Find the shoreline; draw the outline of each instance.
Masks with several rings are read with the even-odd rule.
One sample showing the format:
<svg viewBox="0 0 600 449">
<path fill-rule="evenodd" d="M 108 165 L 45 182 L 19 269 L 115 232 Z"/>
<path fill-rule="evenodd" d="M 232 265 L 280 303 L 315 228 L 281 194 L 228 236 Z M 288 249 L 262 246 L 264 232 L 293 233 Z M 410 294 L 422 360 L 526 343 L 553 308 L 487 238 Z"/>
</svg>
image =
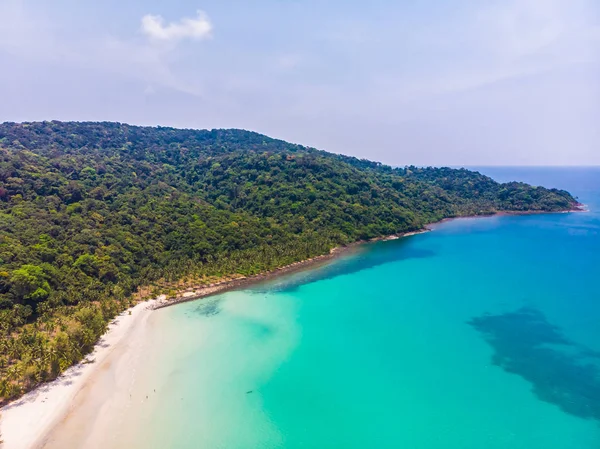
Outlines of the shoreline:
<svg viewBox="0 0 600 449">
<path fill-rule="evenodd" d="M 69 413 L 74 400 L 78 394 L 86 385 L 96 370 L 128 336 L 137 323 L 149 315 L 153 311 L 152 307 L 158 299 L 154 299 L 137 304 L 118 315 L 108 326 L 108 330 L 96 344 L 93 351 L 85 357 L 82 361 L 68 369 L 56 379 L 40 386 L 29 392 L 20 398 L 8 404 L 1 409 L 0 427 L 2 444 L 1 449 L 30 449 L 42 445 L 44 439 L 57 424 Z"/>
<path fill-rule="evenodd" d="M 155 299 L 140 302 L 119 314 L 108 326 L 108 330 L 95 345 L 94 350 L 76 365 L 72 366 L 54 380 L 41 385 L 15 400 L 0 408 L 0 449 L 23 449 L 44 448 L 54 429 L 76 409 L 75 400 L 79 394 L 89 387 L 94 375 L 115 351 L 127 343 L 125 337 L 131 334 L 138 324 L 156 310 L 182 303 L 196 300 L 271 279 L 279 276 L 314 268 L 354 251 L 364 244 L 379 241 L 392 240 L 428 232 L 428 228 L 417 231 L 377 238 L 366 241 L 357 241 L 345 246 L 331 249 L 330 253 L 294 263 L 252 276 L 223 281 L 193 290 L 180 291 L 176 297 L 167 298 L 164 294 Z"/>
<path fill-rule="evenodd" d="M 574 209 L 554 212 L 544 211 L 501 211 L 491 214 L 474 215 L 445 218 L 439 221 L 427 224 L 422 229 L 418 230 L 365 240 L 358 241 L 331 249 L 329 253 L 287 265 L 265 272 L 250 276 L 227 280 L 196 288 L 192 287 L 179 292 L 173 297 L 158 301 L 154 306 L 155 310 L 200 299 L 240 288 L 271 279 L 281 275 L 290 274 L 303 270 L 315 268 L 322 264 L 340 257 L 352 251 L 365 244 L 381 241 L 389 241 L 421 234 L 433 231 L 437 225 L 456 220 L 499 217 L 572 213 L 577 212 L 590 212 L 583 204 L 579 204 Z"/>
<path fill-rule="evenodd" d="M 196 288 L 190 288 L 179 291 L 175 297 L 168 298 L 163 295 L 158 298 L 141 302 L 121 313 L 108 325 L 108 330 L 95 345 L 93 352 L 87 355 L 82 362 L 68 369 L 55 380 L 38 387 L 0 409 L 0 437 L 2 449 L 26 449 L 43 447 L 52 430 L 75 409 L 74 400 L 93 381 L 92 376 L 117 348 L 121 348 L 134 328 L 156 310 L 222 293 L 272 279 L 278 276 L 315 268 L 358 249 L 362 245 L 379 241 L 394 240 L 429 232 L 435 229 L 436 225 L 455 220 L 464 219 L 558 213 L 585 212 L 582 208 L 560 212 L 500 212 L 489 215 L 478 215 L 447 218 L 427 225 L 420 230 L 355 242 L 348 245 L 331 249 L 329 253 L 294 263 L 252 276 L 232 279 Z"/>
<path fill-rule="evenodd" d="M 275 278 L 280 276 L 314 268 L 352 252 L 357 250 L 361 246 L 370 243 L 374 243 L 380 241 L 389 241 L 430 232 L 432 230 L 424 227 L 424 229 L 361 241 L 357 241 L 347 245 L 333 248 L 329 253 L 304 260 L 280 267 L 269 271 L 246 277 L 242 277 L 215 283 L 210 285 L 196 288 L 189 288 L 182 292 L 179 292 L 177 296 L 160 300 L 156 302 L 153 308 L 155 310 L 176 305 L 181 303 L 188 302 L 248 286 Z"/>
</svg>

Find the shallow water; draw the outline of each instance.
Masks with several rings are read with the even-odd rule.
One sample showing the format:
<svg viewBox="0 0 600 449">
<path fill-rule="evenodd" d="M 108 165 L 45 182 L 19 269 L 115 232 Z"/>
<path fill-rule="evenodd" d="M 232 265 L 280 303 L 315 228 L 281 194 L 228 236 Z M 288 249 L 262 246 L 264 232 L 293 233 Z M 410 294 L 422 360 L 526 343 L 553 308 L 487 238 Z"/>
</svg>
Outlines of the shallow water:
<svg viewBox="0 0 600 449">
<path fill-rule="evenodd" d="M 592 208 L 590 213 L 487 218 L 458 220 L 434 227 L 436 231 L 399 240 L 366 245 L 362 250 L 319 269 L 277 279 L 267 284 L 161 310 L 150 317 L 147 355 L 138 367 L 129 410 L 107 437 L 103 447 L 207 449 L 279 448 L 360 449 L 368 448 L 455 449 L 597 449 L 600 445 L 600 190 L 600 169 L 481 169 L 500 181 L 516 179 L 570 189 Z"/>
</svg>

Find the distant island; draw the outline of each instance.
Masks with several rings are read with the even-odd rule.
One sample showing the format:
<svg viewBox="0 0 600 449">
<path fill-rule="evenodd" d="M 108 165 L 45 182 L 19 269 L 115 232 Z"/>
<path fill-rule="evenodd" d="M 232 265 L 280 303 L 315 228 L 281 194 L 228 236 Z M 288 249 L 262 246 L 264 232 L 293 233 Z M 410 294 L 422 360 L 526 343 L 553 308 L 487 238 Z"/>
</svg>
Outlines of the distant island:
<svg viewBox="0 0 600 449">
<path fill-rule="evenodd" d="M 181 290 L 256 275 L 329 253 L 334 248 L 361 241 L 418 231 L 427 225 L 448 218 L 494 214 L 500 212 L 522 213 L 576 210 L 578 203 L 569 192 L 516 182 L 501 184 L 479 173 L 463 169 L 406 167 L 398 168 L 296 145 L 243 130 L 188 130 L 159 127 L 141 127 L 115 123 L 36 122 L 0 124 L 0 402 L 6 402 L 55 377 L 89 353 L 115 316 L 139 301 L 163 294 L 174 295 Z"/>
</svg>

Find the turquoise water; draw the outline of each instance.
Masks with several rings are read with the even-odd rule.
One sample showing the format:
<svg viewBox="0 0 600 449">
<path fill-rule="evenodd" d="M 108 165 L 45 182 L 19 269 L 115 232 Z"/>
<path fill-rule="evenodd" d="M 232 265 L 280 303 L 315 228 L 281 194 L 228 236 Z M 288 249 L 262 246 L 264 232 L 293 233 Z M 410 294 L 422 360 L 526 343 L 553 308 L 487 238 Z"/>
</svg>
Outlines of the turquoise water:
<svg viewBox="0 0 600 449">
<path fill-rule="evenodd" d="M 436 226 L 434 232 L 393 241 L 372 244 L 323 268 L 282 278 L 251 288 L 165 309 L 151 316 L 149 344 L 154 348 L 144 362 L 143 377 L 132 393 L 150 398 L 124 421 L 115 447 L 148 448 L 279 448 L 362 449 L 366 448 L 455 449 L 597 449 L 600 445 L 600 190 L 600 169 L 494 169 L 481 169 L 500 181 L 516 179 L 569 189 L 590 207 L 590 213 L 463 219 Z"/>
</svg>

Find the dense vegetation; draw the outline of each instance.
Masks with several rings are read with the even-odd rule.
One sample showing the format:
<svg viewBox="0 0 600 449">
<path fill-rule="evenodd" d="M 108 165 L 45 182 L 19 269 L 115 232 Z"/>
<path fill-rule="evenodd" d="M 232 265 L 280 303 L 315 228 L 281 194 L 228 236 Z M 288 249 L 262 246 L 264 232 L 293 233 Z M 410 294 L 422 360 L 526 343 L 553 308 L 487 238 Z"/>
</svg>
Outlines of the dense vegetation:
<svg viewBox="0 0 600 449">
<path fill-rule="evenodd" d="M 420 229 L 426 224 L 448 217 L 493 213 L 500 210 L 523 211 L 556 211 L 570 209 L 576 201 L 566 192 L 518 183 L 500 184 L 483 175 L 465 170 L 408 167 L 396 169 L 373 162 L 323 152 L 240 130 L 203 131 L 137 127 L 111 123 L 44 123 L 0 124 L 0 397 L 7 399 L 54 377 L 88 353 L 113 317 L 136 300 L 177 286 L 208 283 L 218 279 L 254 274 L 329 251 L 332 247 L 363 239 Z"/>
</svg>

